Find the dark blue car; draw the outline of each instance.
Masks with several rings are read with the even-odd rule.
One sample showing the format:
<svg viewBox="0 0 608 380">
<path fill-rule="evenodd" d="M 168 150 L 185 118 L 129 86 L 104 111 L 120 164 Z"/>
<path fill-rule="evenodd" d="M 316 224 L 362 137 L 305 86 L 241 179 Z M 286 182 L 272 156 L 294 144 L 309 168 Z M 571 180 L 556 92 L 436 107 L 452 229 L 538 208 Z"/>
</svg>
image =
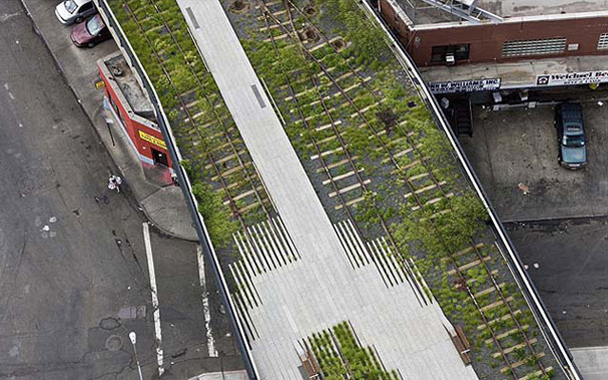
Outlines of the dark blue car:
<svg viewBox="0 0 608 380">
<path fill-rule="evenodd" d="M 564 103 L 556 106 L 555 123 L 557 130 L 559 145 L 559 163 L 563 166 L 570 169 L 578 169 L 583 167 L 587 163 L 586 140 L 584 129 L 582 106 L 577 103 Z"/>
</svg>

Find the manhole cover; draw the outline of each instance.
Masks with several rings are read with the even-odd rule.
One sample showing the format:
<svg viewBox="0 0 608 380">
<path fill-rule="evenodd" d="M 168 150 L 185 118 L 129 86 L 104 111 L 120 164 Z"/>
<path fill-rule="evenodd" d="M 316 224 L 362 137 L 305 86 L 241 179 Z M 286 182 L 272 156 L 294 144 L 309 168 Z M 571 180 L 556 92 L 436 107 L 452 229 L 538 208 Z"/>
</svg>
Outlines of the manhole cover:
<svg viewBox="0 0 608 380">
<path fill-rule="evenodd" d="M 106 348 L 110 351 L 116 351 L 120 350 L 123 346 L 123 340 L 120 336 L 116 335 L 111 335 L 111 336 L 107 338 L 105 344 Z"/>
<path fill-rule="evenodd" d="M 99 326 L 103 329 L 106 330 L 112 330 L 117 328 L 120 327 L 120 323 L 116 320 L 118 319 L 113 318 L 109 317 L 111 318 L 106 318 L 102 319 Z"/>
</svg>

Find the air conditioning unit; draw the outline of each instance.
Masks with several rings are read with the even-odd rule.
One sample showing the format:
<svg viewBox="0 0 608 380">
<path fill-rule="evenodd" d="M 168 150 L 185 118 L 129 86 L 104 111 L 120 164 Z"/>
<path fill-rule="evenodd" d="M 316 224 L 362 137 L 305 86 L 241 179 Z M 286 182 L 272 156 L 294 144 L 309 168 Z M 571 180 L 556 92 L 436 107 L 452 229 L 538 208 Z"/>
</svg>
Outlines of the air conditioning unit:
<svg viewBox="0 0 608 380">
<path fill-rule="evenodd" d="M 447 54 L 445 58 L 446 65 L 451 66 L 451 65 L 455 65 L 455 59 L 454 54 Z"/>
</svg>

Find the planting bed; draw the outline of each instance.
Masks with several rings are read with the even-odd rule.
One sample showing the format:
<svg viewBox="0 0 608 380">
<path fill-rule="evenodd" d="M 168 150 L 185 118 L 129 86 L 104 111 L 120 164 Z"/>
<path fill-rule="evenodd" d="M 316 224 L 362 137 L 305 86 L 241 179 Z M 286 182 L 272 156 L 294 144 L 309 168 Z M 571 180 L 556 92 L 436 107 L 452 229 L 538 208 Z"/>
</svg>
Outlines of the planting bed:
<svg viewBox="0 0 608 380">
<path fill-rule="evenodd" d="M 241 231 L 247 236 L 251 233 L 245 228 L 277 216 L 253 165 L 251 158 L 210 74 L 206 69 L 188 32 L 179 9 L 174 0 L 129 0 L 109 2 L 131 44 L 138 55 L 154 85 L 170 122 L 182 154 L 186 159 L 182 164 L 186 169 L 193 185 L 193 191 L 200 204 L 200 211 L 204 218 L 215 246 L 222 252 L 225 259 L 237 251 L 233 238 L 234 232 Z"/>
<path fill-rule="evenodd" d="M 232 0 L 224 0 L 223 5 L 257 72 L 266 82 L 282 116 L 286 121 L 285 128 L 347 251 L 355 251 L 352 236 L 358 234 L 368 246 L 374 263 L 383 274 L 393 271 L 405 276 L 417 290 L 431 291 L 453 323 L 462 326 L 472 344 L 471 351 L 463 353 L 463 360 L 472 362 L 480 377 L 524 379 L 564 377 L 555 371 L 557 364 L 519 290 L 494 242 L 493 232 L 484 224 L 488 217 L 479 201 L 463 178 L 446 138 L 434 123 L 430 114 L 385 41 L 381 30 L 370 22 L 354 1 L 344 0 L 251 2 L 247 11 L 233 12 Z M 366 265 L 366 258 L 352 256 L 353 266 Z M 340 228 L 345 219 L 354 231 L 347 232 Z M 393 260 L 400 264 L 397 269 L 389 263 Z M 384 244 L 382 249 L 374 249 L 375 244 Z"/>
<path fill-rule="evenodd" d="M 394 370 L 388 372 L 380 362 L 373 347 L 363 347 L 354 334 L 352 327 L 348 322 L 342 322 L 331 329 L 323 331 L 308 338 L 304 343 L 308 352 L 312 352 L 316 362 L 327 380 L 340 380 L 345 378 L 354 379 L 379 380 L 400 380 L 399 374 Z"/>
<path fill-rule="evenodd" d="M 383 34 L 351 0 L 248 2 L 227 0 L 222 3 L 258 74 L 264 79 L 286 123 L 285 128 L 354 266 L 375 265 L 389 287 L 408 282 L 419 295 L 421 304 L 437 299 L 452 324 L 463 326 L 472 351 L 462 353 L 463 360 L 472 362 L 480 378 L 498 379 L 564 378 L 530 311 L 495 244 L 492 231 L 485 226 L 486 212 L 463 178 L 445 136 L 440 132 L 407 76 L 385 42 Z M 242 139 L 211 76 L 204 67 L 175 0 L 109 0 L 111 6 L 159 94 L 185 161 L 185 165 L 216 250 L 238 284 L 234 296 L 243 313 L 259 304 L 247 276 L 285 265 L 299 257 L 269 200 Z M 320 356 L 320 343 L 312 338 L 313 352 Z M 275 256 L 258 256 L 253 252 L 273 251 Z"/>
</svg>

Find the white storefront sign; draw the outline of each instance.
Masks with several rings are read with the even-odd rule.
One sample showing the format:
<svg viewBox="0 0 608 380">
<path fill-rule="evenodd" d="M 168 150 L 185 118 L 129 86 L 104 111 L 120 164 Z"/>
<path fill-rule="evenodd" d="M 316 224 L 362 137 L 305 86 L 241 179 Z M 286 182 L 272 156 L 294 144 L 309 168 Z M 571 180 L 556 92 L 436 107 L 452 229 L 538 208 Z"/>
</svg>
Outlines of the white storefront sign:
<svg viewBox="0 0 608 380">
<path fill-rule="evenodd" d="M 439 94 L 469 92 L 486 91 L 491 91 L 500 88 L 500 78 L 489 78 L 485 79 L 469 80 L 443 82 L 430 82 L 429 87 L 432 93 Z"/>
<path fill-rule="evenodd" d="M 603 83 L 608 82 L 608 70 L 599 70 L 601 71 L 578 72 L 555 74 L 548 74 L 538 75 L 536 79 L 536 86 L 554 86 L 575 85 L 599 83 Z"/>
</svg>

